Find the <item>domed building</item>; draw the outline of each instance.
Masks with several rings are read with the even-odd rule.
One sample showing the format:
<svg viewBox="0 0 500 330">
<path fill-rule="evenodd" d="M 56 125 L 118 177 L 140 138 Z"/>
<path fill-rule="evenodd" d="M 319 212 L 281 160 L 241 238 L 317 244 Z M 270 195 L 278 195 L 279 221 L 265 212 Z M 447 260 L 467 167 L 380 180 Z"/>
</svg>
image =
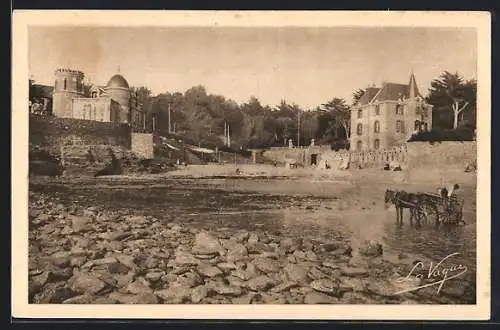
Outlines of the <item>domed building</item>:
<svg viewBox="0 0 500 330">
<path fill-rule="evenodd" d="M 126 79 L 119 73 L 113 75 L 105 86 L 93 85 L 86 91 L 83 82 L 84 74 L 79 71 L 67 69 L 58 69 L 55 73 L 56 77 L 54 85 L 53 98 L 53 114 L 58 117 L 62 117 L 106 122 L 127 123 L 134 125 L 139 125 L 142 121 L 143 116 L 141 111 L 138 107 L 136 94 L 130 87 Z"/>
</svg>

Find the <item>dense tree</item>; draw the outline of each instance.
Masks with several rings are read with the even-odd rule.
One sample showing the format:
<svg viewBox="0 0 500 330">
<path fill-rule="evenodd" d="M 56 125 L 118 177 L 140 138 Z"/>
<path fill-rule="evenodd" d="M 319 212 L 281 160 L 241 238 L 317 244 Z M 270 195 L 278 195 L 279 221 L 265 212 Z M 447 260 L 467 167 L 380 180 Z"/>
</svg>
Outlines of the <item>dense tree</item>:
<svg viewBox="0 0 500 330">
<path fill-rule="evenodd" d="M 168 132 L 169 108 L 171 127 L 175 126 L 175 134 L 187 143 L 210 147 L 223 147 L 225 143 L 225 127 L 229 127 L 231 139 L 231 148 L 258 148 L 287 145 L 290 138 L 295 144 L 308 145 L 313 138 L 320 144 L 327 143 L 338 148 L 348 148 L 347 141 L 350 135 L 350 106 L 343 98 L 333 97 L 327 102 L 311 110 L 304 109 L 297 105 L 283 100 L 277 105 L 272 107 L 265 105 L 256 97 L 252 96 L 245 102 L 240 104 L 223 96 L 208 93 L 204 86 L 195 86 L 182 93 L 163 93 L 153 96 L 147 87 L 133 88 L 137 93 L 139 102 L 149 114 L 147 127 L 152 127 L 151 122 L 154 116 L 156 123 L 156 131 Z M 440 125 L 446 120 L 452 126 L 464 125 L 464 123 L 475 124 L 476 81 L 466 81 L 459 75 L 446 72 L 432 82 L 428 102 L 434 106 L 436 122 Z M 364 93 L 361 88 L 353 92 L 353 104 L 357 103 Z"/>
<path fill-rule="evenodd" d="M 335 97 L 326 103 L 322 105 L 323 109 L 328 113 L 328 117 L 330 120 L 330 125 L 329 125 L 331 132 L 330 134 L 334 136 L 337 139 L 341 138 L 346 139 L 350 136 L 350 108 L 344 99 Z M 339 128 L 342 128 L 341 133 L 339 133 Z"/>
<path fill-rule="evenodd" d="M 354 92 L 353 93 L 353 100 L 352 104 L 354 105 L 358 103 L 358 102 L 361 98 L 364 95 L 365 91 L 364 89 L 358 89 Z"/>
<path fill-rule="evenodd" d="M 451 112 L 452 117 L 451 128 L 456 129 L 464 118 L 465 112 L 475 113 L 476 96 L 477 84 L 475 80 L 468 81 L 464 81 L 464 79 L 458 72 L 452 73 L 444 71 L 440 76 L 432 81 L 427 100 L 429 104 L 433 105 L 437 113 L 436 124 L 438 125 L 443 124 L 438 120 L 443 117 L 438 112 L 445 111 Z"/>
</svg>

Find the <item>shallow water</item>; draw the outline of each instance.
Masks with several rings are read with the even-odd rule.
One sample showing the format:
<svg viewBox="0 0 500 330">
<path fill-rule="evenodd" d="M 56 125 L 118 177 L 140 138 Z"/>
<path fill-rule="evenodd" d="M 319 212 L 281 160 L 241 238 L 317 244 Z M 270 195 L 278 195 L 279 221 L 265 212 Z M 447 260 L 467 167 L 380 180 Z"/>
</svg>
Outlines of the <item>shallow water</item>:
<svg viewBox="0 0 500 330">
<path fill-rule="evenodd" d="M 404 255 L 414 260 L 425 258 L 436 263 L 451 253 L 459 252 L 453 259 L 455 263 L 465 265 L 473 272 L 476 268 L 476 231 L 474 187 L 466 187 L 464 196 L 468 199 L 464 214 L 467 226 L 444 226 L 437 228 L 430 224 L 419 227 L 409 225 L 407 213 L 403 227 L 395 224 L 395 211 L 383 208 L 383 191 L 386 187 L 378 184 L 331 181 L 286 180 L 255 178 L 251 180 L 214 178 L 208 179 L 165 179 L 160 180 L 128 183 L 123 181 L 86 179 L 78 181 L 32 183 L 29 189 L 51 194 L 62 200 L 87 206 L 96 205 L 111 209 L 143 214 L 213 230 L 230 229 L 241 229 L 269 231 L 287 235 L 294 235 L 320 240 L 344 240 L 349 242 L 354 250 L 366 240 L 375 240 L 384 243 L 384 255 L 388 258 L 399 258 Z M 426 191 L 434 191 L 429 186 Z M 416 189 L 426 188 L 410 186 Z"/>
</svg>

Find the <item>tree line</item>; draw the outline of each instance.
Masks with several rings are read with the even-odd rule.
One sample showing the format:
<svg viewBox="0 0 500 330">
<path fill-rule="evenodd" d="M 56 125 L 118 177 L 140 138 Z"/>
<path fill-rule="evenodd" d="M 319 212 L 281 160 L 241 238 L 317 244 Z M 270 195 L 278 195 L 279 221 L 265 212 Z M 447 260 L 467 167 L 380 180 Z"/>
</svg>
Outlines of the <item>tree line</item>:
<svg viewBox="0 0 500 330">
<path fill-rule="evenodd" d="M 350 102 L 336 96 L 312 109 L 305 109 L 294 103 L 283 101 L 274 106 L 264 105 L 257 97 L 252 96 L 245 102 L 241 104 L 223 96 L 208 93 L 204 86 L 194 86 L 182 93 L 178 92 L 173 93 L 165 92 L 154 96 L 148 87 L 132 87 L 138 97 L 138 102 L 147 115 L 142 128 L 173 134 L 189 143 L 211 148 L 223 147 L 225 127 L 229 127 L 232 148 L 243 149 L 285 146 L 291 138 L 294 145 L 309 145 L 313 138 L 316 144 L 330 144 L 334 149 L 349 148 L 348 141 L 350 134 L 350 112 L 352 108 L 364 94 L 364 89 L 358 89 L 354 91 Z M 434 106 L 432 130 L 437 131 L 465 127 L 475 130 L 476 120 L 476 104 L 477 82 L 473 80 L 466 80 L 458 73 L 444 72 L 432 81 L 426 99 L 428 103 Z M 30 99 L 35 97 L 30 87 Z"/>
</svg>

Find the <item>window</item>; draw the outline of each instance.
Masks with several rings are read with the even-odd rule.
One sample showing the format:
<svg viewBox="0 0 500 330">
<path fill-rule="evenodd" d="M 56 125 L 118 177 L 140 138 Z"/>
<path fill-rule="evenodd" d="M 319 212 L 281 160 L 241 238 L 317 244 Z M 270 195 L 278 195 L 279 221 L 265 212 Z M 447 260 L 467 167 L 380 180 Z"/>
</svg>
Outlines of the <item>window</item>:
<svg viewBox="0 0 500 330">
<path fill-rule="evenodd" d="M 414 130 L 417 131 L 419 131 L 421 126 L 420 123 L 420 121 L 419 120 L 415 120 L 414 126 Z"/>
<path fill-rule="evenodd" d="M 362 142 L 360 139 L 358 142 L 357 140 L 356 150 L 360 151 L 361 149 L 362 151 Z"/>
<path fill-rule="evenodd" d="M 59 81 L 55 80 L 54 90 L 57 90 L 58 86 L 58 83 L 57 82 Z"/>
<path fill-rule="evenodd" d="M 93 90 L 91 98 L 92 97 L 93 98 L 97 98 L 97 93 L 98 92 L 94 91 Z"/>
<path fill-rule="evenodd" d="M 362 135 L 362 124 L 360 123 L 357 124 L 357 128 L 356 132 L 357 130 L 357 135 Z"/>
<path fill-rule="evenodd" d="M 379 139 L 375 139 L 374 142 L 374 149 L 376 149 L 376 150 L 380 148 L 380 141 Z"/>
<path fill-rule="evenodd" d="M 403 114 L 403 106 L 400 104 L 396 104 L 396 114 Z"/>
<path fill-rule="evenodd" d="M 379 133 L 380 131 L 380 123 L 377 119 L 374 123 L 374 133 Z"/>
<path fill-rule="evenodd" d="M 357 111 L 357 118 L 361 118 L 362 116 L 362 110 L 361 109 Z"/>
<path fill-rule="evenodd" d="M 63 89 L 66 90 L 67 88 L 67 80 L 68 79 L 64 78 L 63 85 L 64 86 Z"/>
<path fill-rule="evenodd" d="M 376 105 L 375 108 L 375 115 L 380 115 L 380 105 Z"/>
<path fill-rule="evenodd" d="M 396 132 L 399 133 L 403 133 L 405 132 L 404 121 L 400 120 L 397 120 L 396 123 Z"/>
</svg>

